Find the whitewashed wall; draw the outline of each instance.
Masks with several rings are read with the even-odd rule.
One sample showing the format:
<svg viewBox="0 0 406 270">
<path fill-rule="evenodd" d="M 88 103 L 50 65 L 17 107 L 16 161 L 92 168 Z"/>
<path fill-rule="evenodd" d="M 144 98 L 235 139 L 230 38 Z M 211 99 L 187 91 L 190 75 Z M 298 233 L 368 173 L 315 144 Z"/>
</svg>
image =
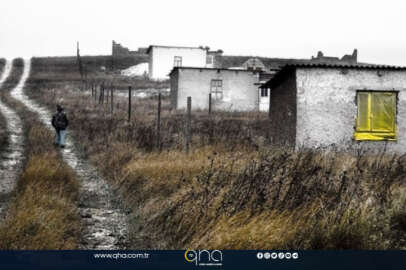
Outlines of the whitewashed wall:
<svg viewBox="0 0 406 270">
<path fill-rule="evenodd" d="M 208 109 L 209 101 L 210 85 L 212 79 L 219 79 L 223 80 L 223 99 L 219 101 L 213 101 L 212 106 L 213 109 L 230 111 L 258 111 L 258 87 L 254 84 L 258 82 L 258 76 L 248 71 L 205 69 L 179 69 L 177 84 L 173 83 L 174 87 L 178 89 L 171 89 L 171 95 L 176 95 L 176 109 L 182 109 L 186 108 L 187 100 L 188 95 L 192 97 L 192 109 Z"/>
<path fill-rule="evenodd" d="M 150 68 L 149 72 L 151 79 L 168 79 L 170 71 L 174 68 L 174 56 L 182 56 L 182 66 L 188 67 L 205 67 L 206 63 L 206 56 L 207 52 L 205 49 L 195 48 L 171 48 L 161 47 L 153 47 L 150 53 Z"/>
<path fill-rule="evenodd" d="M 365 70 L 347 69 L 348 74 L 344 70 L 338 69 L 306 68 L 300 68 L 296 70 L 297 90 L 297 109 L 296 148 L 303 147 L 307 147 L 330 146 L 334 144 L 341 148 L 354 148 L 375 149 L 380 150 L 384 148 L 386 143 L 386 150 L 393 152 L 406 152 L 406 71 L 397 71 L 381 70 L 382 76 L 378 76 L 377 70 Z M 396 142 L 384 142 L 368 141 L 358 142 L 353 140 L 355 120 L 357 114 L 356 99 L 356 90 L 399 91 L 397 107 L 397 134 L 398 138 Z"/>
</svg>

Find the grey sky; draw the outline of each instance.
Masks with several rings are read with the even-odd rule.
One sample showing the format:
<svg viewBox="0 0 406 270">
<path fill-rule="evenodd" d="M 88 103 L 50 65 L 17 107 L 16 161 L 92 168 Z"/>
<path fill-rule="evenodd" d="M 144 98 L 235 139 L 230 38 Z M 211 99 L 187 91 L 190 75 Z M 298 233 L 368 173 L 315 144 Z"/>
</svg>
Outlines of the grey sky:
<svg viewBox="0 0 406 270">
<path fill-rule="evenodd" d="M 252 0 L 206 0 L 202 1 L 188 0 L 149 0 L 145 1 L 125 0 L 2 0 L 0 22 L 0 57 L 75 55 L 76 40 L 80 41 L 82 55 L 110 54 L 112 38 L 131 49 L 147 46 L 151 44 L 192 46 L 207 45 L 214 49 L 223 49 L 226 54 L 249 55 L 257 55 L 273 57 L 283 57 L 308 58 L 321 50 L 327 55 L 340 56 L 358 48 L 360 61 L 387 64 L 406 65 L 406 18 L 404 14 L 406 5 L 400 1 L 388 0 L 384 1 L 314 0 L 299 1 L 287 0 L 272 1 Z"/>
</svg>

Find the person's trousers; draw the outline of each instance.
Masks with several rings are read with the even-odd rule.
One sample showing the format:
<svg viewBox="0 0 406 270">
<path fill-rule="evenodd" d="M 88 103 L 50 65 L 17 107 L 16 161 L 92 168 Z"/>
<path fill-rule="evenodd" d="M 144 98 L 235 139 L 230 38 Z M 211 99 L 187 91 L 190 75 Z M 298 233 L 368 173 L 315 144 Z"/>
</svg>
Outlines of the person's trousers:
<svg viewBox="0 0 406 270">
<path fill-rule="evenodd" d="M 66 130 L 56 130 L 55 143 L 56 145 L 65 146 Z"/>
</svg>

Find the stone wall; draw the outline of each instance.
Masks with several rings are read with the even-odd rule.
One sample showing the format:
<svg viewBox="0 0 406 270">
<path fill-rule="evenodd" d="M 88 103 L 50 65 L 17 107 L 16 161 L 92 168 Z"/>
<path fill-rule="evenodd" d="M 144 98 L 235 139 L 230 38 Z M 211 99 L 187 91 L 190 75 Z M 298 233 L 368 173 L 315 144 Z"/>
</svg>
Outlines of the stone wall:
<svg viewBox="0 0 406 270">
<path fill-rule="evenodd" d="M 354 69 L 310 68 L 300 68 L 296 70 L 297 84 L 297 124 L 296 147 L 328 147 L 334 145 L 341 149 L 358 148 L 381 150 L 385 149 L 392 152 L 406 152 L 406 71 Z M 354 134 L 355 121 L 357 114 L 356 93 L 359 90 L 398 91 L 397 112 L 397 141 L 380 142 L 376 141 L 354 141 Z"/>
<path fill-rule="evenodd" d="M 183 68 L 175 70 L 171 73 L 171 93 L 176 102 L 172 101 L 172 104 L 176 104 L 176 109 L 182 109 L 186 108 L 186 101 L 188 96 L 192 96 L 192 109 L 208 109 L 209 103 L 209 95 L 211 88 L 211 79 L 222 80 L 223 87 L 223 98 L 220 100 L 212 100 L 212 107 L 214 110 L 235 111 L 254 111 L 258 110 L 258 86 L 254 85 L 259 81 L 257 74 L 249 71 L 235 70 L 229 70 L 200 68 Z M 176 82 L 172 82 L 174 80 L 177 75 Z"/>
</svg>

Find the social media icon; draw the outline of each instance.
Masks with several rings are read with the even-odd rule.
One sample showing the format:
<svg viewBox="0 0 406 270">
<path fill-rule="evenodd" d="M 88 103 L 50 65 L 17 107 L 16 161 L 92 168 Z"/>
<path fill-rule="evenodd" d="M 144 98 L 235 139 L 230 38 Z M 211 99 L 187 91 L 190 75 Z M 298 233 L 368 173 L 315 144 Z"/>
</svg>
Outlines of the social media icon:
<svg viewBox="0 0 406 270">
<path fill-rule="evenodd" d="M 274 253 L 271 253 L 271 258 L 273 259 L 277 259 L 278 256 L 276 252 L 272 252 Z"/>
<path fill-rule="evenodd" d="M 278 255 L 279 259 L 283 259 L 284 257 L 284 253 L 280 252 Z"/>
<path fill-rule="evenodd" d="M 290 252 L 286 252 L 288 253 L 285 253 L 285 258 L 287 259 L 291 259 L 292 255 Z"/>
<path fill-rule="evenodd" d="M 265 252 L 267 253 L 264 253 L 264 258 L 266 259 L 270 259 L 271 255 L 269 252 Z"/>
<path fill-rule="evenodd" d="M 294 252 L 292 255 L 293 260 L 294 259 L 298 259 L 299 256 L 297 252 Z"/>
<path fill-rule="evenodd" d="M 264 255 L 263 254 L 262 252 L 258 252 L 257 254 L 257 258 L 260 259 L 262 259 Z"/>
</svg>

